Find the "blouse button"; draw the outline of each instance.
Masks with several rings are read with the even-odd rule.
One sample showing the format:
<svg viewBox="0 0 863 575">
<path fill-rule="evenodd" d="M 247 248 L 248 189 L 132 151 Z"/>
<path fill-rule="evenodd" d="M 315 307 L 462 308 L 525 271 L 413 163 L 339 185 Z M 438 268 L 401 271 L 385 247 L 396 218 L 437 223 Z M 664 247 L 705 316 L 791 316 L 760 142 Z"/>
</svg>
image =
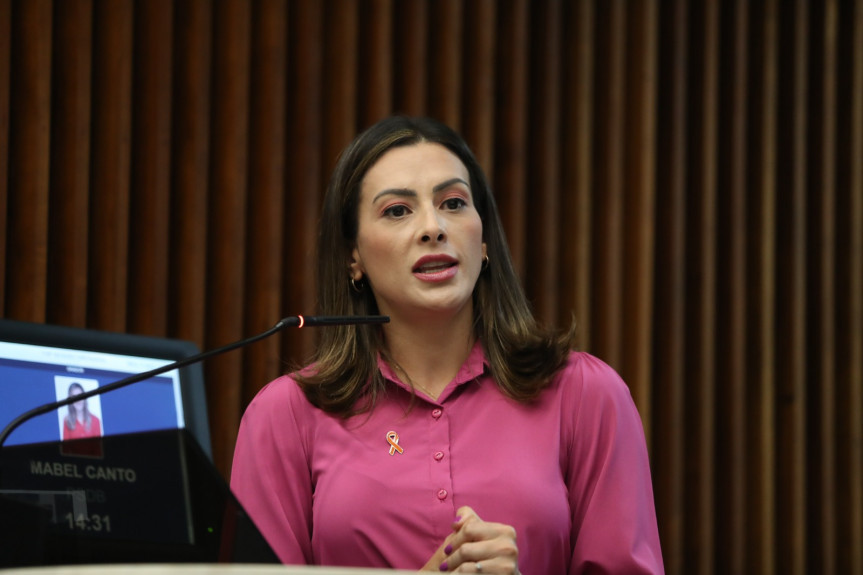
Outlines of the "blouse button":
<svg viewBox="0 0 863 575">
<path fill-rule="evenodd" d="M 440 408 L 436 408 L 431 412 L 433 417 L 436 419 L 440 418 L 442 414 L 442 410 Z"/>
<path fill-rule="evenodd" d="M 434 459 L 437 461 L 441 461 L 444 457 L 444 453 L 440 451 L 439 451 L 434 454 Z"/>
<path fill-rule="evenodd" d="M 447 491 L 443 489 L 440 489 L 437 495 L 440 501 L 441 499 L 442 501 L 446 499 L 448 495 Z"/>
</svg>

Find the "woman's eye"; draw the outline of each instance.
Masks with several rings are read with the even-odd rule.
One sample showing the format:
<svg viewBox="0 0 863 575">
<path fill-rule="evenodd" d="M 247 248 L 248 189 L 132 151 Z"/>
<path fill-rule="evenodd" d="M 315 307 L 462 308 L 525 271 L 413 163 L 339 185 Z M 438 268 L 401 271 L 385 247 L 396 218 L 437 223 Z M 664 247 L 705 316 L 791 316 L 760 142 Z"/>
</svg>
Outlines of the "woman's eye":
<svg viewBox="0 0 863 575">
<path fill-rule="evenodd" d="M 398 218 L 407 215 L 408 211 L 406 206 L 402 205 L 394 205 L 385 209 L 383 213 L 386 216 Z"/>
<path fill-rule="evenodd" d="M 455 197 L 457 198 L 449 198 L 443 202 L 443 208 L 451 210 L 456 210 L 467 205 L 466 201 L 464 199 Z"/>
</svg>

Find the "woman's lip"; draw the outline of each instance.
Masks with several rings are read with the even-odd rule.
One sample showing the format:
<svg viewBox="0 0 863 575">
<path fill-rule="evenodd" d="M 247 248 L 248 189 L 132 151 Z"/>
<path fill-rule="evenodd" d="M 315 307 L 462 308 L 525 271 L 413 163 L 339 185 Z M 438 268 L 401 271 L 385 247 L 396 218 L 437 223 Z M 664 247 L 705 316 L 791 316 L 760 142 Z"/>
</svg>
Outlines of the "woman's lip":
<svg viewBox="0 0 863 575">
<path fill-rule="evenodd" d="M 436 283 L 437 282 L 442 282 L 452 278 L 458 273 L 458 265 L 454 263 L 454 264 L 444 268 L 438 269 L 435 271 L 423 271 L 419 269 L 414 270 L 414 276 L 423 281 Z"/>
<path fill-rule="evenodd" d="M 435 255 L 427 255 L 420 258 L 416 261 L 412 269 L 415 272 L 419 272 L 421 267 L 429 265 L 454 265 L 458 263 L 456 259 L 450 256 L 442 254 Z"/>
</svg>

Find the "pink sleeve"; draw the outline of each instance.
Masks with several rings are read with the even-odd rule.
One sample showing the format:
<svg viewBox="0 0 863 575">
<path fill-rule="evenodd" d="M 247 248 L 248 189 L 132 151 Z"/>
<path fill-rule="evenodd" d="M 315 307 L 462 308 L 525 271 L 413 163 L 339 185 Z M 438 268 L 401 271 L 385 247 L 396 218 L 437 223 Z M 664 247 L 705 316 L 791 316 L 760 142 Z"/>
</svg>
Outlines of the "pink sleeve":
<svg viewBox="0 0 863 575">
<path fill-rule="evenodd" d="M 571 574 L 607 573 L 652 574 L 664 573 L 654 503 L 649 463 L 641 420 L 627 387 L 614 370 L 599 360 L 586 354 L 580 354 L 580 359 L 570 366 L 568 376 L 576 379 L 567 387 L 572 390 L 571 402 L 567 402 L 575 411 L 570 439 L 571 447 L 567 482 L 572 513 L 572 544 Z"/>
<path fill-rule="evenodd" d="M 302 402 L 306 401 L 296 384 L 289 377 L 281 377 L 262 389 L 246 410 L 241 423 L 234 455 L 231 478 L 232 490 L 281 561 L 287 564 L 311 564 L 312 486 L 302 427 Z"/>
</svg>

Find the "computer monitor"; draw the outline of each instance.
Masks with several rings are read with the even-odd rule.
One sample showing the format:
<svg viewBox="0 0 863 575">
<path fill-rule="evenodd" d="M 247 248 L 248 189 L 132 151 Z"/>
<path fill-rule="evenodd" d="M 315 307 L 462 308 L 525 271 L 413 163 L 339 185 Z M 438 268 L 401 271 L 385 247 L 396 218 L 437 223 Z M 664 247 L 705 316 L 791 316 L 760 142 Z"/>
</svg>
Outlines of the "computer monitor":
<svg viewBox="0 0 863 575">
<path fill-rule="evenodd" d="M 15 418 L 33 408 L 66 398 L 70 395 L 112 383 L 132 375 L 145 372 L 198 353 L 197 345 L 187 341 L 0 319 L 0 430 L 5 428 Z M 59 441 L 97 435 L 114 435 L 168 429 L 186 429 L 192 434 L 208 457 L 212 457 L 203 374 L 200 363 L 177 370 L 87 399 L 26 421 L 11 433 L 5 442 L 7 446 Z"/>
</svg>

